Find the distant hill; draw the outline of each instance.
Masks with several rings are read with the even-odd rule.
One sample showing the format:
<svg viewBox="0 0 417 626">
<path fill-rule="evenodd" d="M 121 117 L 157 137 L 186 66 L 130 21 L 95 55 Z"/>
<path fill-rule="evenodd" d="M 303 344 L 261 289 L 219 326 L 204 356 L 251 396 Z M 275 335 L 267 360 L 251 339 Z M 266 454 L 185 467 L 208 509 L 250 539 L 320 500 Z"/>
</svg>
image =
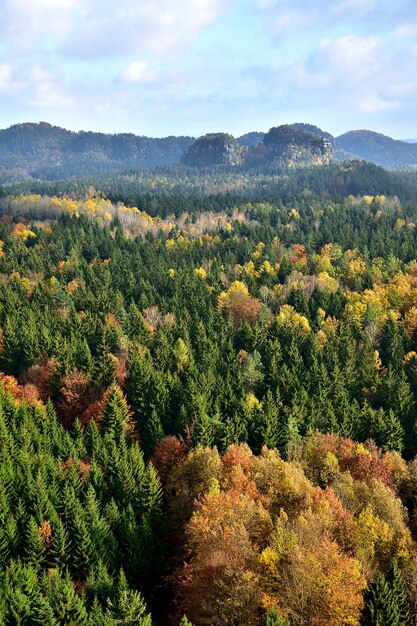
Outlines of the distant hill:
<svg viewBox="0 0 417 626">
<path fill-rule="evenodd" d="M 186 165 L 205 167 L 216 165 L 229 165 L 234 166 L 242 164 L 244 148 L 239 144 L 232 135 L 225 133 L 210 133 L 199 138 L 193 143 L 189 147 L 187 151 L 182 158 L 182 163 Z"/>
<path fill-rule="evenodd" d="M 314 125 L 306 123 L 293 123 L 288 126 L 296 130 L 308 132 L 312 134 L 324 137 L 333 143 L 334 137 L 329 133 Z"/>
<path fill-rule="evenodd" d="M 0 180 L 5 177 L 5 172 L 9 172 L 9 178 L 29 178 L 52 179 L 77 177 L 134 167 L 142 167 L 167 165 L 179 162 L 182 156 L 194 139 L 193 137 L 169 137 L 158 139 L 125 133 L 121 134 L 108 134 L 82 131 L 72 132 L 45 122 L 18 124 L 4 130 L 0 130 Z"/>
<path fill-rule="evenodd" d="M 333 144 L 328 138 L 323 136 L 318 129 L 313 132 L 300 128 L 296 128 L 290 125 L 283 125 L 270 129 L 266 134 L 256 133 L 250 133 L 236 140 L 231 134 L 222 133 L 208 134 L 196 140 L 188 149 L 182 160 L 185 165 L 198 166 L 226 165 L 235 166 L 243 165 L 252 166 L 260 166 L 264 164 L 291 165 L 305 165 L 324 164 L 329 162 L 333 155 Z M 262 142 L 257 141 L 262 136 Z"/>
<path fill-rule="evenodd" d="M 333 145 L 330 134 L 327 138 L 317 127 L 302 124 L 294 125 L 283 125 L 271 128 L 264 137 L 263 142 L 264 146 L 271 151 L 274 157 L 282 158 L 297 162 L 312 161 L 319 165 L 329 161 L 333 155 Z"/>
<path fill-rule="evenodd" d="M 249 148 L 262 143 L 265 133 L 253 131 L 245 134 L 241 136 L 236 139 L 237 143 L 245 147 Z"/>
<path fill-rule="evenodd" d="M 388 168 L 401 168 L 417 164 L 417 144 L 413 144 L 403 141 L 395 140 L 382 134 L 366 130 L 357 130 L 348 132 L 336 138 L 335 143 L 340 148 L 357 158 L 363 159 Z"/>
<path fill-rule="evenodd" d="M 228 133 L 213 133 L 196 140 L 188 136 L 153 138 L 126 133 L 118 134 L 108 134 L 84 131 L 74 132 L 44 122 L 17 124 L 0 131 L 0 181 L 78 179 L 84 177 L 99 176 L 105 173 L 179 164 L 205 166 L 216 165 L 249 166 L 262 167 L 278 160 L 290 163 L 295 166 L 326 163 L 330 157 L 340 161 L 356 159 L 365 160 L 389 169 L 417 169 L 417 140 L 399 141 L 378 133 L 367 130 L 350 131 L 336 138 L 314 125 L 300 122 L 276 127 L 266 133 L 255 131 L 246 133 L 236 139 Z"/>
</svg>

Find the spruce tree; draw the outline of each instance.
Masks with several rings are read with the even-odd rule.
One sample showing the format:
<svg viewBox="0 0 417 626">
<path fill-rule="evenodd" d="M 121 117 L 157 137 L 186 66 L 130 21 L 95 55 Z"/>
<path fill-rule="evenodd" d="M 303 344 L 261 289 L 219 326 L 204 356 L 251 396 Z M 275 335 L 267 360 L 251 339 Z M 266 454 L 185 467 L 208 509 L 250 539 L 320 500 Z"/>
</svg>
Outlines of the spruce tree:
<svg viewBox="0 0 417 626">
<path fill-rule="evenodd" d="M 75 588 L 74 583 L 68 572 L 62 573 L 56 570 L 52 570 L 45 573 L 42 580 L 42 588 L 48 600 L 58 624 L 64 624 L 82 626 L 89 626 L 88 614 L 85 604 L 85 596 L 79 596 Z"/>
<path fill-rule="evenodd" d="M 396 559 L 392 559 L 386 573 L 386 577 L 391 587 L 392 593 L 397 606 L 396 615 L 397 613 L 397 622 L 396 626 L 405 626 L 409 624 L 409 608 L 407 599 L 407 595 L 405 583 L 401 570 Z"/>
<path fill-rule="evenodd" d="M 262 626 L 289 626 L 289 621 L 284 617 L 279 614 L 275 611 L 271 610 L 266 613 L 262 618 L 261 622 Z"/>
<path fill-rule="evenodd" d="M 116 624 L 123 624 L 127 626 L 152 626 L 152 620 L 150 615 L 147 611 L 146 606 L 140 593 L 129 589 L 127 584 L 126 577 L 121 569 L 114 599 L 109 599 L 107 605 L 106 617 L 114 620 Z"/>
<path fill-rule="evenodd" d="M 25 535 L 24 546 L 25 558 L 27 562 L 35 566 L 40 566 L 43 564 L 46 557 L 46 552 L 38 524 L 33 516 L 31 516 L 27 523 Z"/>
<path fill-rule="evenodd" d="M 397 561 L 393 559 L 385 573 L 377 572 L 374 581 L 368 590 L 365 595 L 365 606 L 361 622 L 362 626 L 409 626 L 409 617 L 405 586 Z"/>
<path fill-rule="evenodd" d="M 114 438 L 115 442 L 121 442 L 127 432 L 127 428 L 130 416 L 128 406 L 120 387 L 117 385 L 113 385 L 106 395 L 100 421 L 102 431 Z"/>
</svg>

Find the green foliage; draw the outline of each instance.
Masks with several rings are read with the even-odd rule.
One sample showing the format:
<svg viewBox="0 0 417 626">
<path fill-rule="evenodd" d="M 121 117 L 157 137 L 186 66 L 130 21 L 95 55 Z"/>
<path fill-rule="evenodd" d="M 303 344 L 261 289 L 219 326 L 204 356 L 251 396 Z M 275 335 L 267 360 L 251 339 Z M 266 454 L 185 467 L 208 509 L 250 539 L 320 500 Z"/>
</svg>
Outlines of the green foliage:
<svg viewBox="0 0 417 626">
<path fill-rule="evenodd" d="M 44 624 L 151 624 L 145 602 L 159 619 L 159 599 L 170 595 L 170 566 L 183 558 L 183 522 L 208 490 L 215 494 L 221 477 L 219 456 L 230 444 L 247 443 L 256 455 L 265 447 L 279 449 L 281 457 L 302 464 L 303 443 L 314 430 L 363 442 L 349 458 L 340 477 L 342 462 L 334 451 L 323 451 L 320 466 L 313 471 L 319 486 L 337 486 L 346 501 L 356 503 L 360 489 L 351 487 L 346 472 L 367 491 L 369 473 L 375 480 L 372 493 L 381 495 L 380 482 L 398 490 L 415 518 L 415 489 L 397 454 L 387 455 L 395 469 L 390 476 L 369 438 L 385 452 L 398 452 L 411 459 L 417 452 L 415 417 L 417 391 L 415 254 L 417 237 L 415 205 L 388 196 L 341 198 L 346 193 L 402 192 L 404 198 L 411 197 L 404 181 L 362 163 L 293 172 L 208 171 L 207 176 L 184 169 L 134 174 L 102 182 L 104 193 L 113 185 L 109 216 L 86 209 L 100 202 L 81 181 L 32 189 L 73 194 L 85 208 L 81 217 L 67 214 L 59 203 L 71 205 L 72 197 L 2 199 L 0 211 L 16 210 L 15 218 L 0 221 L 0 623 Z M 393 562 L 387 572 L 377 574 L 368 592 L 364 623 L 407 624 L 405 592 L 398 564 Z M 331 536 L 346 532 L 346 553 L 352 550 L 358 511 L 326 531 Z M 234 317 L 222 313 L 221 302 L 232 286 L 239 295 Z M 229 480 L 255 494 L 257 488 L 237 466 Z M 281 616 L 273 611 L 264 616 L 266 626 L 288 626 Z M 191 447 L 187 460 L 205 456 L 200 469 L 180 462 Z M 118 205 L 119 199 L 149 211 L 147 216 Z M 379 502 L 375 516 L 398 515 Z M 25 224 L 27 213 L 53 221 Z M 381 548 L 384 566 L 392 555 Z M 281 482 L 272 488 L 281 494 Z"/>
<path fill-rule="evenodd" d="M 77 457 L 80 451 L 86 454 L 88 434 L 77 428 L 70 434 L 57 424 L 54 412 L 43 407 L 20 405 L 0 390 L 0 406 L 14 417 L 13 425 L 9 422 L 9 436 L 0 440 L 0 476 L 3 497 L 1 501 L 2 525 L 0 535 L 2 566 L 0 574 L 0 605 L 5 623 L 90 625 L 121 622 L 148 626 L 151 622 L 138 588 L 150 597 L 163 559 L 161 509 L 162 493 L 158 477 L 152 465 L 146 467 L 140 449 L 122 438 L 126 404 L 119 388 L 111 388 L 104 410 L 104 428 L 95 433 L 95 463 L 86 456 Z M 121 563 L 125 563 L 127 575 L 118 573 Z M 92 617 L 95 611 L 103 617 Z M 74 586 L 74 580 L 79 586 L 79 593 Z"/>
<path fill-rule="evenodd" d="M 274 611 L 268 611 L 268 612 L 262 619 L 262 626 L 288 626 L 289 624 L 288 620 L 281 616 L 276 612 Z"/>
<path fill-rule="evenodd" d="M 362 622 L 363 626 L 405 626 L 409 624 L 409 612 L 405 586 L 401 571 L 396 560 L 392 560 L 386 573 L 377 572 L 375 579 L 366 595 L 365 600 L 366 603 L 363 615 Z"/>
</svg>

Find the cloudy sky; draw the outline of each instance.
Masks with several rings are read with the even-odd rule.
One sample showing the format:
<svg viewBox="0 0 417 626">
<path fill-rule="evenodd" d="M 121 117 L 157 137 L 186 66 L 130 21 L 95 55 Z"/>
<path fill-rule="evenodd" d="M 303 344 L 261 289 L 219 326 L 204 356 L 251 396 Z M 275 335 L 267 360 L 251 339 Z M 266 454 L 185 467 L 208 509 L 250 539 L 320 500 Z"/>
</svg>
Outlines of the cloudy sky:
<svg viewBox="0 0 417 626">
<path fill-rule="evenodd" d="M 226 130 L 236 135 L 252 130 L 266 130 L 271 126 L 294 121 L 314 123 L 335 134 L 358 128 L 368 128 L 399 138 L 417 137 L 417 0 L 222 0 L 0 0 L 0 128 L 22 121 L 46 121 L 75 130 L 81 129 L 163 136 L 170 134 L 198 135 L 210 131 Z"/>
</svg>

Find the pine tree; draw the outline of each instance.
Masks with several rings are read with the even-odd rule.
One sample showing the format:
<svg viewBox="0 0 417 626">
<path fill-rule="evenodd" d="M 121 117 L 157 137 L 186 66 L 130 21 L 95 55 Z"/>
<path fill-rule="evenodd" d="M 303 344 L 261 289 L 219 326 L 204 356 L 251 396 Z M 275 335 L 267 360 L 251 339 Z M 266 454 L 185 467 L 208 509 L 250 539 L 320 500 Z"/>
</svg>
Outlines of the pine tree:
<svg viewBox="0 0 417 626">
<path fill-rule="evenodd" d="M 39 527 L 34 517 L 32 515 L 28 521 L 26 528 L 24 547 L 25 557 L 28 563 L 37 566 L 42 565 L 46 557 L 45 547 L 42 540 Z"/>
<path fill-rule="evenodd" d="M 112 594 L 114 582 L 105 565 L 99 560 L 95 567 L 91 569 L 87 582 L 87 586 L 89 595 L 93 595 L 95 599 L 99 600 L 103 605 Z"/>
<path fill-rule="evenodd" d="M 176 366 L 177 372 L 180 373 L 184 372 L 187 367 L 188 367 L 190 360 L 189 350 L 187 345 L 181 337 L 179 337 L 174 346 L 173 350 L 173 354 Z"/>
<path fill-rule="evenodd" d="M 88 614 L 85 606 L 84 597 L 77 594 L 73 581 L 67 571 L 63 576 L 58 570 L 51 570 L 44 574 L 42 581 L 42 588 L 48 600 L 58 624 L 65 624 L 81 626 L 89 626 Z"/>
<path fill-rule="evenodd" d="M 128 406 L 124 396 L 119 386 L 117 385 L 113 385 L 106 394 L 104 401 L 104 406 L 102 411 L 100 424 L 103 432 L 113 437 L 116 442 L 121 442 L 127 432 L 127 429 L 130 417 Z"/>
<path fill-rule="evenodd" d="M 404 579 L 397 560 L 392 559 L 386 573 L 386 577 L 391 587 L 393 597 L 397 606 L 397 621 L 396 626 L 405 626 L 409 624 L 409 607 L 408 605 L 406 588 Z"/>
<path fill-rule="evenodd" d="M 269 389 L 262 403 L 262 410 L 259 420 L 255 422 L 255 426 L 257 433 L 257 442 L 256 449 L 260 450 L 264 444 L 269 448 L 276 448 L 279 446 L 281 439 L 281 415 L 282 407 L 281 403 L 274 398 L 270 390 Z"/>
<path fill-rule="evenodd" d="M 84 513 L 79 505 L 74 510 L 73 518 L 71 521 L 71 530 L 70 534 L 71 544 L 71 558 L 69 565 L 74 574 L 82 580 L 86 578 L 92 565 L 97 559 L 98 555 L 93 552 L 93 545 L 90 534 L 90 530 L 84 518 Z"/>
<path fill-rule="evenodd" d="M 98 353 L 94 365 L 94 379 L 105 388 L 110 387 L 115 384 L 116 364 L 113 354 L 111 353 L 106 333 L 103 333 L 102 339 L 98 349 Z"/>
<path fill-rule="evenodd" d="M 152 620 L 150 614 L 147 612 L 145 604 L 140 593 L 136 591 L 129 590 L 125 575 L 121 569 L 118 582 L 116 594 L 114 599 L 109 599 L 106 613 L 106 617 L 115 620 L 115 623 L 135 626 L 152 626 Z"/>
<path fill-rule="evenodd" d="M 151 456 L 155 449 L 157 444 L 163 439 L 164 433 L 161 420 L 156 409 L 153 407 L 139 425 L 139 436 L 141 445 L 144 453 L 147 458 Z"/>
<path fill-rule="evenodd" d="M 53 609 L 50 604 L 48 599 L 42 594 L 38 594 L 35 598 L 32 605 L 31 610 L 31 624 L 37 625 L 48 626 L 59 626 L 59 621 L 55 618 Z"/>
<path fill-rule="evenodd" d="M 133 413 L 133 418 L 137 426 L 141 442 L 146 456 L 150 456 L 164 433 L 162 420 L 165 416 L 166 398 L 166 388 L 154 370 L 152 362 L 149 358 L 141 358 L 138 354 L 134 353 L 129 356 L 127 365 L 128 373 L 125 383 L 126 396 Z"/>
<path fill-rule="evenodd" d="M 3 328 L 2 343 L 0 355 L 0 370 L 1 370 L 8 374 L 20 373 L 21 369 L 20 363 L 21 361 L 21 350 L 15 318 L 7 317 Z"/>
<path fill-rule="evenodd" d="M 90 420 L 90 421 L 85 432 L 84 443 L 89 455 L 94 458 L 100 450 L 100 446 L 101 440 L 99 431 L 96 420 Z"/>
<path fill-rule="evenodd" d="M 405 347 L 406 338 L 403 331 L 398 325 L 395 319 L 390 315 L 383 329 L 380 347 L 380 353 L 382 361 L 386 366 L 391 365 L 397 370 L 401 367 L 405 352 L 404 345 Z"/>
<path fill-rule="evenodd" d="M 0 527 L 0 570 L 5 567 L 10 557 L 10 553 L 9 544 L 4 528 Z M 4 521 L 1 522 L 4 524 Z"/>
<path fill-rule="evenodd" d="M 372 425 L 371 436 L 380 447 L 384 450 L 394 450 L 401 453 L 404 447 L 404 443 L 405 433 L 400 421 L 392 409 L 389 409 L 388 412 L 384 412 L 383 409 L 379 409 L 376 413 L 376 418 Z"/>
<path fill-rule="evenodd" d="M 377 572 L 374 581 L 365 595 L 365 607 L 361 622 L 362 626 L 409 626 L 409 617 L 405 586 L 403 578 L 397 562 L 392 560 L 386 573 Z"/>
<path fill-rule="evenodd" d="M 62 568 L 67 564 L 69 557 L 69 548 L 70 550 L 68 533 L 61 520 L 58 517 L 52 527 L 52 540 L 49 560 L 53 566 Z"/>
<path fill-rule="evenodd" d="M 289 621 L 285 618 L 276 612 L 271 610 L 267 612 L 267 613 L 262 619 L 262 626 L 289 626 Z"/>
</svg>

